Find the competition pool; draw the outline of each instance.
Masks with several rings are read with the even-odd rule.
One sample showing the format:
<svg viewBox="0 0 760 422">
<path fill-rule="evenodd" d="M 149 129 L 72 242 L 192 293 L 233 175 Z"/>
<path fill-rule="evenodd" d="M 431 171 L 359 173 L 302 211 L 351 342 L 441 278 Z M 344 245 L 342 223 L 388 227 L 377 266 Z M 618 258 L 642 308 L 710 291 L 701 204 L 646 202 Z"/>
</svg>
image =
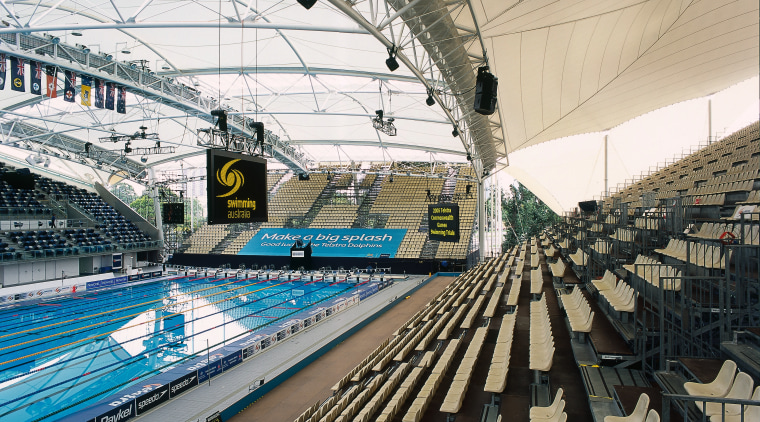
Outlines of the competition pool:
<svg viewBox="0 0 760 422">
<path fill-rule="evenodd" d="M 338 297 L 347 296 L 357 283 L 248 278 L 182 277 L 105 290 L 84 292 L 64 297 L 18 305 L 0 310 L 0 421 L 54 421 L 74 413 L 125 388 L 220 348 L 231 342 Z"/>
</svg>

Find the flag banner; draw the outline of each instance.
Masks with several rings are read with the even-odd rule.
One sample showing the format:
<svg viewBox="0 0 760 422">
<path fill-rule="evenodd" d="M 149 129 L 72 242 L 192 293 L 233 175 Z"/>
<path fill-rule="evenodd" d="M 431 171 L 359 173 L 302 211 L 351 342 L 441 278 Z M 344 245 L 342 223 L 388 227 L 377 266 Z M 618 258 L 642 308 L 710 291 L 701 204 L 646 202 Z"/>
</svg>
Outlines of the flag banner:
<svg viewBox="0 0 760 422">
<path fill-rule="evenodd" d="M 47 65 L 46 68 L 47 97 L 51 98 L 57 98 L 57 66 Z"/>
<path fill-rule="evenodd" d="M 81 88 L 80 92 L 81 98 L 81 104 L 85 106 L 91 106 L 91 93 L 92 77 L 82 75 L 81 78 Z"/>
<path fill-rule="evenodd" d="M 31 85 L 30 92 L 35 95 L 42 95 L 42 87 L 41 85 L 42 81 L 43 65 L 38 61 L 30 61 L 31 81 Z"/>
<path fill-rule="evenodd" d="M 106 94 L 105 101 L 105 108 L 110 110 L 114 110 L 115 92 L 115 84 L 111 82 L 106 82 L 105 87 Z"/>
<path fill-rule="evenodd" d="M 4 53 L 0 53 L 0 90 L 4 89 L 5 85 L 6 73 L 6 56 Z"/>
<path fill-rule="evenodd" d="M 11 59 L 11 89 L 17 91 L 21 92 L 25 92 L 24 63 L 24 59 L 11 56 L 10 61 Z"/>
<path fill-rule="evenodd" d="M 95 107 L 100 108 L 104 108 L 104 85 L 102 79 L 94 79 L 94 94 L 95 98 L 94 103 Z"/>
<path fill-rule="evenodd" d="M 126 88 L 122 86 L 118 86 L 118 93 L 116 111 L 121 114 L 126 114 Z"/>
<path fill-rule="evenodd" d="M 74 102 L 76 91 L 76 73 L 72 71 L 65 70 L 64 75 L 65 73 L 65 82 L 64 97 L 64 101 L 70 102 Z"/>
</svg>

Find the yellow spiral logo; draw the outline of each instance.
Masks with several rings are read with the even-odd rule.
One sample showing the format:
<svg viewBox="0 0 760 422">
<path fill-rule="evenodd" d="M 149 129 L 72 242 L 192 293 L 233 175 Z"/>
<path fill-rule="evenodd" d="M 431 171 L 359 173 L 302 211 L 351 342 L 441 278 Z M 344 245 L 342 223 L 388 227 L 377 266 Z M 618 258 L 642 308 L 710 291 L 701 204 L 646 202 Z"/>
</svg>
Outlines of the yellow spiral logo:
<svg viewBox="0 0 760 422">
<path fill-rule="evenodd" d="M 224 186 L 233 187 L 230 191 L 222 195 L 217 195 L 217 197 L 226 197 L 235 193 L 244 183 L 244 177 L 242 173 L 235 169 L 230 170 L 230 167 L 241 159 L 235 159 L 226 163 L 221 169 L 216 171 L 216 178 L 219 183 Z"/>
</svg>

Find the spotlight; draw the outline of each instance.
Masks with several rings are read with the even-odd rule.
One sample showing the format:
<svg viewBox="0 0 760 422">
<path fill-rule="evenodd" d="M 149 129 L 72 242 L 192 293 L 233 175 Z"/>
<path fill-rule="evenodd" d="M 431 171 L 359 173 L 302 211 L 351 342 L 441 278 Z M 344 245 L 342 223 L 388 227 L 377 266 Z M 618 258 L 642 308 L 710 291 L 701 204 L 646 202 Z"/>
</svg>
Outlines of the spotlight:
<svg viewBox="0 0 760 422">
<path fill-rule="evenodd" d="M 426 104 L 429 106 L 432 106 L 436 103 L 434 98 L 432 94 L 432 89 L 429 89 L 428 92 L 428 96 L 426 100 Z"/>
<path fill-rule="evenodd" d="M 297 0 L 299 4 L 300 4 L 305 8 L 308 10 L 309 9 L 316 3 L 316 0 Z"/>
<path fill-rule="evenodd" d="M 466 156 L 467 161 L 472 161 L 472 157 L 470 153 L 468 152 Z"/>
<path fill-rule="evenodd" d="M 146 163 L 148 159 L 147 156 L 143 155 L 140 159 L 142 163 Z"/>
<path fill-rule="evenodd" d="M 384 115 L 384 111 L 382 110 L 376 110 L 375 112 L 377 116 L 377 118 L 382 120 Z"/>
<path fill-rule="evenodd" d="M 227 132 L 228 128 L 227 123 L 227 114 L 225 110 L 221 109 L 216 109 L 211 111 L 211 115 L 214 116 L 218 117 L 217 122 L 220 131 L 225 132 Z"/>
<path fill-rule="evenodd" d="M 452 132 L 452 136 L 454 137 L 458 137 L 459 136 L 459 132 L 457 127 L 455 126 Z"/>
<path fill-rule="evenodd" d="M 388 48 L 389 57 L 386 61 L 386 65 L 391 72 L 394 71 L 399 68 L 399 64 L 396 59 L 395 57 L 396 53 L 396 46 L 392 46 Z"/>
<path fill-rule="evenodd" d="M 391 183 L 394 181 L 393 174 L 390 174 L 389 181 Z"/>
<path fill-rule="evenodd" d="M 131 54 L 131 51 L 125 48 L 126 49 L 121 50 L 121 53 L 126 54 Z"/>
<path fill-rule="evenodd" d="M 132 152 L 132 148 L 130 146 L 130 142 L 126 142 L 128 143 L 125 143 L 124 152 L 126 153 L 130 153 Z"/>
</svg>

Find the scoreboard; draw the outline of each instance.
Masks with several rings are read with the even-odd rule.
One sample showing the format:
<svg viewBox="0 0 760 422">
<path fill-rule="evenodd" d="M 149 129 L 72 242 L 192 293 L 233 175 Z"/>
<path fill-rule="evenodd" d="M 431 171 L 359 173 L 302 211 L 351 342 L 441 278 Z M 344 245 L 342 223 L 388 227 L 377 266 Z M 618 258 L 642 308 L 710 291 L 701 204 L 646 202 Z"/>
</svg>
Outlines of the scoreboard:
<svg viewBox="0 0 760 422">
<path fill-rule="evenodd" d="M 428 214 L 429 236 L 430 240 L 437 240 L 443 242 L 458 242 L 460 238 L 459 229 L 459 208 L 458 204 L 452 203 L 441 203 L 437 204 L 428 205 Z"/>
</svg>

